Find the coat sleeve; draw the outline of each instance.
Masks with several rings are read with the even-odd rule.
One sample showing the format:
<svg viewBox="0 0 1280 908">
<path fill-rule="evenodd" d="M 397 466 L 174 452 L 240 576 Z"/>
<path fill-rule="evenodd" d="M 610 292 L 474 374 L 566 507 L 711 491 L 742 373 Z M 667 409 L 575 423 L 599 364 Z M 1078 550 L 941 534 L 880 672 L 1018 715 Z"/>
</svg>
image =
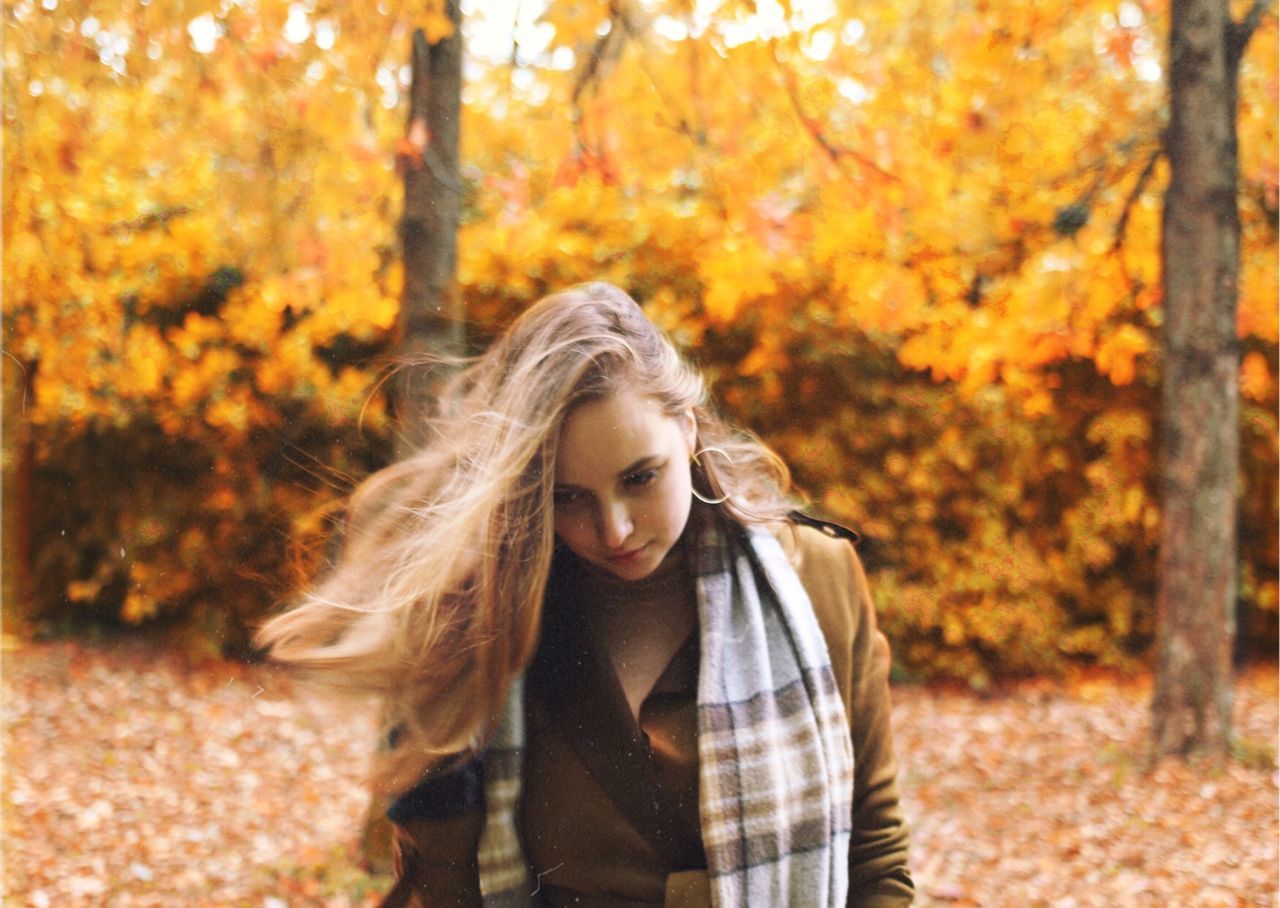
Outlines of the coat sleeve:
<svg viewBox="0 0 1280 908">
<path fill-rule="evenodd" d="M 411 905 L 477 908 L 481 905 L 477 853 L 485 816 L 480 762 L 476 760 L 441 775 L 430 775 L 394 801 L 386 812 L 394 825 L 394 854 L 397 883 L 382 905 L 388 908 Z"/>
<path fill-rule="evenodd" d="M 833 668 L 849 718 L 855 765 L 855 779 L 850 856 L 850 907 L 875 908 L 910 905 L 915 890 L 908 868 L 908 830 L 899 799 L 896 762 L 892 739 L 888 679 L 890 660 L 889 645 L 877 626 L 874 606 L 863 567 L 852 544 L 807 527 L 798 527 L 794 539 L 798 573 L 809 595 L 829 648 Z"/>
<path fill-rule="evenodd" d="M 877 626 L 874 607 L 865 574 L 853 548 L 846 545 L 846 571 L 853 594 L 854 629 L 850 662 L 852 673 L 848 702 L 855 763 L 855 781 L 853 827 L 850 849 L 850 904 L 877 908 L 910 904 L 915 892 L 908 868 L 908 831 L 899 798 L 897 767 L 892 738 L 888 679 L 890 663 L 889 645 Z"/>
</svg>

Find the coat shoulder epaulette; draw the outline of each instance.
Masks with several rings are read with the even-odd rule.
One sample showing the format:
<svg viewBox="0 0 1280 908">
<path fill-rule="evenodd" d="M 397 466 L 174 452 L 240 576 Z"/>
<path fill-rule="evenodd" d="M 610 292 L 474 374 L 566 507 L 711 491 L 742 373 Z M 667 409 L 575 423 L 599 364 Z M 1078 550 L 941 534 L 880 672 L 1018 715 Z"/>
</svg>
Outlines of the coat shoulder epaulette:
<svg viewBox="0 0 1280 908">
<path fill-rule="evenodd" d="M 862 537 L 854 530 L 839 524 L 810 516 L 800 511 L 796 510 L 790 513 L 789 518 L 795 523 L 807 526 L 816 529 L 830 537 L 844 539 L 856 546 Z"/>
</svg>

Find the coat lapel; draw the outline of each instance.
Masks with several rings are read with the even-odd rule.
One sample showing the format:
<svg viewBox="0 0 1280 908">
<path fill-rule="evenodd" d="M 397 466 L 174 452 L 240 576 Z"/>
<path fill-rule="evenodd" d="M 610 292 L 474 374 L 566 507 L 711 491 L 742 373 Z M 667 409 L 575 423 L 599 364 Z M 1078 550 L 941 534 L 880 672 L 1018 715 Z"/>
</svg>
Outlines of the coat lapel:
<svg viewBox="0 0 1280 908">
<path fill-rule="evenodd" d="M 557 616 L 548 615 L 544 643 L 530 672 L 529 695 L 539 699 L 557 733 L 561 734 L 623 817 L 671 862 L 679 862 L 674 814 L 664 802 L 661 783 L 654 769 L 647 739 L 631 713 L 617 675 L 604 652 L 592 644 L 576 607 L 559 608 Z"/>
</svg>

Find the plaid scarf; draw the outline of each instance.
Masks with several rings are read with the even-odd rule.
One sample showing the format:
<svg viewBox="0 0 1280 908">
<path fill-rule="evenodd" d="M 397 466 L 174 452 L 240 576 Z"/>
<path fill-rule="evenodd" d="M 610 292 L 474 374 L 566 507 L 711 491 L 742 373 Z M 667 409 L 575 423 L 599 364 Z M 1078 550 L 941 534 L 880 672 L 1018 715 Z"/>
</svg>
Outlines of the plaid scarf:
<svg viewBox="0 0 1280 908">
<path fill-rule="evenodd" d="M 697 696 L 701 826 L 714 905 L 844 906 L 847 896 L 854 762 L 848 724 L 831 668 L 827 647 L 807 594 L 776 538 L 762 529 L 743 530 L 709 518 L 696 532 L 693 560 L 699 614 L 701 658 Z M 523 690 L 519 682 L 512 690 L 504 716 L 483 758 L 487 815 L 479 849 L 480 883 L 486 906 L 526 905 L 534 889 L 516 832 L 524 732 Z"/>
</svg>

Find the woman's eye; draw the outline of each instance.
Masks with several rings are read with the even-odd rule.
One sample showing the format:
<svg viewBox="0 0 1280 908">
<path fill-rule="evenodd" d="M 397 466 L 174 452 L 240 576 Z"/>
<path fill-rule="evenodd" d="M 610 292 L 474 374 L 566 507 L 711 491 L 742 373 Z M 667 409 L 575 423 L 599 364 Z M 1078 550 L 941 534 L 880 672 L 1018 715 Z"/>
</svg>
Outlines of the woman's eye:
<svg viewBox="0 0 1280 908">
<path fill-rule="evenodd" d="M 624 485 L 629 488 L 638 488 L 646 486 L 650 484 L 657 478 L 658 472 L 657 468 L 652 468 L 631 473 L 624 478 Z"/>
<path fill-rule="evenodd" d="M 582 499 L 581 493 L 573 490 L 556 490 L 553 494 L 553 505 L 556 507 L 568 507 L 579 503 Z"/>
</svg>

